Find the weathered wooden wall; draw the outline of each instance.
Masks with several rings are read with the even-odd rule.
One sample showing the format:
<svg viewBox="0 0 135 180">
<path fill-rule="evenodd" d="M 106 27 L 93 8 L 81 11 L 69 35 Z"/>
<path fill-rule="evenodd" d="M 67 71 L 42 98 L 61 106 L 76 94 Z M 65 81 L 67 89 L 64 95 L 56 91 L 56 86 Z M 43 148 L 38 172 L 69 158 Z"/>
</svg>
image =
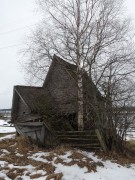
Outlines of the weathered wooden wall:
<svg viewBox="0 0 135 180">
<path fill-rule="evenodd" d="M 15 124 L 15 127 L 17 131 L 19 134 L 24 136 L 29 137 L 33 140 L 39 145 L 46 146 L 51 146 L 55 145 L 59 143 L 57 137 L 53 132 L 49 131 L 49 130 L 45 125 L 44 123 L 40 122 L 28 122 L 26 123 L 19 123 Z"/>
<path fill-rule="evenodd" d="M 23 101 L 19 96 L 15 90 L 14 92 L 14 99 L 13 97 L 14 102 L 14 106 L 12 110 L 12 121 L 15 122 L 23 121 L 23 120 L 27 119 L 27 116 L 30 115 L 31 111 L 30 109 Z"/>
<path fill-rule="evenodd" d="M 30 114 L 31 111 L 30 111 L 29 107 L 25 104 L 21 98 L 19 98 L 18 103 L 18 116 L 20 116 L 26 114 Z"/>
<path fill-rule="evenodd" d="M 60 110 L 61 111 L 67 113 L 73 113 L 77 111 L 77 83 L 71 75 L 69 71 L 66 70 L 66 68 L 62 67 L 64 65 L 56 64 L 52 74 L 48 83 L 46 87 L 50 92 Z"/>
</svg>

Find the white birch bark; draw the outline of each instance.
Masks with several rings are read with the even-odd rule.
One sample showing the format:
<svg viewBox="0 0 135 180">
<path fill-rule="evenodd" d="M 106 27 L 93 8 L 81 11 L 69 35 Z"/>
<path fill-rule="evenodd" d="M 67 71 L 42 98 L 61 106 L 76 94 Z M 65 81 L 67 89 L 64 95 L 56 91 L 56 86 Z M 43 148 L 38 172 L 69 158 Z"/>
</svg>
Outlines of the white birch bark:
<svg viewBox="0 0 135 180">
<path fill-rule="evenodd" d="M 83 84 L 81 70 L 78 69 L 78 129 L 79 131 L 83 131 L 84 127 L 83 118 Z"/>
<path fill-rule="evenodd" d="M 80 17 L 80 0 L 78 0 L 76 1 L 77 9 L 77 18 L 76 23 L 77 27 L 76 40 L 76 54 L 77 62 L 76 60 L 77 64 L 77 70 L 78 86 L 78 129 L 79 131 L 83 131 L 84 126 L 83 123 L 83 88 L 82 75 L 81 64 L 80 49 L 80 20 L 81 22 Z"/>
</svg>

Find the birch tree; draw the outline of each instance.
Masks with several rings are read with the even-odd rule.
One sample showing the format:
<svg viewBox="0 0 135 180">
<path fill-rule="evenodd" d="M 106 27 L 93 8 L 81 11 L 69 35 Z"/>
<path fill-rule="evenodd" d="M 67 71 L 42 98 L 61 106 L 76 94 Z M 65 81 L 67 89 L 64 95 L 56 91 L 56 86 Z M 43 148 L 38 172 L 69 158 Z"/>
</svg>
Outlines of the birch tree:
<svg viewBox="0 0 135 180">
<path fill-rule="evenodd" d="M 56 0 L 58 1 L 50 0 L 38 0 L 39 5 L 43 15 L 43 19 L 42 23 L 38 25 L 37 29 L 33 33 L 30 38 L 28 45 L 25 49 L 25 54 L 27 58 L 27 62 L 25 63 L 25 67 L 29 73 L 35 76 L 39 75 L 38 78 L 42 77 L 49 62 L 48 59 L 51 60 L 53 55 L 54 54 L 58 55 L 69 62 L 73 63 L 77 66 L 78 88 L 78 130 L 83 130 L 83 87 L 82 78 L 84 70 L 88 72 L 90 77 L 94 80 L 98 88 L 104 78 L 104 75 L 107 71 L 112 54 L 115 54 L 115 59 L 118 59 L 120 52 L 122 48 L 126 49 L 126 47 L 130 44 L 126 43 L 130 41 L 130 31 L 129 20 L 123 16 L 123 12 L 121 10 L 123 0 Z M 128 57 L 129 52 L 125 51 L 123 59 Z M 98 76 L 94 76 L 95 71 Z"/>
</svg>

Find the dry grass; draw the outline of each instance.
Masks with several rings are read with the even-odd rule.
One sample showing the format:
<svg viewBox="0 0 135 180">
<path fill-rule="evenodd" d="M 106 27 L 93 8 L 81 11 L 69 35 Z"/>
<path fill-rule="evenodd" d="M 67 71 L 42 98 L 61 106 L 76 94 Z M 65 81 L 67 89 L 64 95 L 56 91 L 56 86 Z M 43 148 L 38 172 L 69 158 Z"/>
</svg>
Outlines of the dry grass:
<svg viewBox="0 0 135 180">
<path fill-rule="evenodd" d="M 46 171 L 46 175 L 54 173 L 55 169 L 55 168 L 51 163 L 47 163 L 36 161 L 27 157 L 28 155 L 27 153 L 31 151 L 31 153 L 35 153 L 40 151 L 41 149 L 30 143 L 29 139 L 27 138 L 22 137 L 18 137 L 15 139 L 10 139 L 4 140 L 0 142 L 0 147 L 1 149 L 5 149 L 9 151 L 10 153 L 8 156 L 6 155 L 0 158 L 3 161 L 5 161 L 11 164 L 18 166 L 25 166 L 30 164 L 35 167 L 36 170 L 44 170 Z M 19 175 L 23 175 L 23 174 L 26 169 L 21 169 L 23 170 L 18 169 L 14 169 L 16 170 L 16 172 L 10 171 L 10 168 L 9 171 L 7 175 L 9 177 L 12 179 L 14 179 Z M 16 156 L 16 151 L 17 149 L 17 152 L 23 154 L 23 156 Z M 53 159 L 51 152 L 50 154 L 50 158 L 48 155 L 47 159 L 51 161 L 52 157 Z M 5 168 L 2 168 L 2 170 L 5 170 Z"/>
<path fill-rule="evenodd" d="M 85 156 L 81 153 L 74 150 L 72 151 L 72 155 L 68 157 L 71 158 L 74 160 L 77 159 L 82 159 L 87 157 Z"/>
<path fill-rule="evenodd" d="M 53 161 L 53 159 L 57 156 L 52 152 L 51 151 L 49 155 L 45 157 L 41 156 L 43 158 L 47 160 L 48 161 Z"/>
<path fill-rule="evenodd" d="M 96 172 L 96 163 L 91 162 L 87 161 L 80 161 L 76 164 L 81 168 L 82 168 L 86 167 L 88 170 L 88 172 L 93 172 L 91 171 Z"/>
<path fill-rule="evenodd" d="M 16 150 L 12 147 L 10 147 L 16 143 L 16 139 L 6 139 L 1 141 L 0 142 L 0 149 L 5 149 L 9 151 L 10 152 L 12 152 Z"/>
<path fill-rule="evenodd" d="M 73 148 L 68 147 L 63 145 L 64 146 L 57 146 L 56 148 L 52 149 L 52 153 L 54 153 L 58 155 L 65 155 L 66 152 L 72 149 Z"/>
<path fill-rule="evenodd" d="M 15 179 L 19 174 L 17 172 L 13 172 L 13 170 L 9 170 L 9 171 L 6 175 L 11 179 Z"/>
<path fill-rule="evenodd" d="M 0 180 L 5 180 L 5 178 L 0 177 Z"/>
<path fill-rule="evenodd" d="M 16 138 L 17 145 L 16 145 L 18 149 L 19 154 L 20 153 L 24 153 L 22 154 L 26 153 L 25 154 L 29 152 L 30 151 L 34 152 L 32 153 L 39 151 L 40 149 L 36 146 L 34 146 L 36 145 L 32 143 L 34 142 L 30 141 L 32 140 L 26 137 L 20 136 Z"/>
<path fill-rule="evenodd" d="M 127 147 L 132 151 L 135 153 L 135 140 L 132 140 L 127 142 Z"/>
<path fill-rule="evenodd" d="M 35 170 L 42 170 L 46 171 L 46 175 L 54 173 L 55 169 L 55 167 L 50 163 L 46 163 L 32 160 L 30 160 L 29 163 L 37 169 Z"/>
<path fill-rule="evenodd" d="M 32 179 L 36 179 L 37 178 L 44 177 L 40 174 L 33 174 L 35 175 L 30 175 L 31 180 Z"/>
<path fill-rule="evenodd" d="M 62 178 L 63 174 L 61 173 L 54 173 L 49 175 L 48 175 L 46 179 L 47 180 L 52 180 L 50 179 L 58 180 L 62 180 Z"/>
<path fill-rule="evenodd" d="M 28 170 L 24 168 L 21 169 L 17 168 L 11 169 L 8 167 L 4 167 L 0 169 L 4 172 L 6 172 L 6 175 L 11 179 L 15 179 L 16 177 L 21 176 L 24 174 L 24 171 Z M 19 179 L 17 178 L 19 180 L 20 179 L 21 179 L 20 177 Z M 1 179 L 0 178 L 0 180 L 1 180 Z"/>
<path fill-rule="evenodd" d="M 46 180 L 52 179 L 57 180 L 61 180 L 63 175 L 62 173 L 55 174 L 55 167 L 51 164 L 55 157 L 55 159 L 54 163 L 56 164 L 60 163 L 66 166 L 72 166 L 76 164 L 77 165 L 81 168 L 87 167 L 87 172 L 92 172 L 90 171 L 96 172 L 97 167 L 99 166 L 103 166 L 104 165 L 100 162 L 96 162 L 96 163 L 90 158 L 89 158 L 80 151 L 78 151 L 75 149 L 65 146 L 59 146 L 53 149 L 49 150 L 49 154 L 46 156 L 41 156 L 42 159 L 45 159 L 49 162 L 43 162 L 34 160 L 27 157 L 29 156 L 40 151 L 42 152 L 46 152 L 46 149 L 42 149 L 38 147 L 31 143 L 30 139 L 22 137 L 18 137 L 15 139 L 7 139 L 0 142 L 0 149 L 5 149 L 11 153 L 7 155 L 6 154 L 0 158 L 1 160 L 13 165 L 18 166 L 25 166 L 30 164 L 35 168 L 35 172 L 37 170 L 42 170 L 46 172 L 45 176 L 47 176 Z M 109 153 L 99 152 L 98 155 L 101 158 L 105 160 L 107 159 L 111 159 L 118 163 L 122 165 L 133 163 L 135 163 L 135 159 L 131 158 L 133 159 L 128 158 L 123 155 L 119 155 L 113 152 L 114 153 Z M 24 168 L 20 169 L 16 168 L 11 169 L 7 167 L 2 167 L 1 166 L 0 171 L 4 171 L 7 172 L 7 176 L 11 179 L 15 179 L 16 177 L 21 179 L 21 176 L 28 170 Z M 69 162 L 65 162 L 60 156 L 65 155 L 69 150 L 71 153 L 71 155 L 67 157 L 71 159 L 71 161 Z M 28 171 L 27 175 L 32 179 L 35 179 L 41 177 L 43 176 L 41 174 L 37 174 L 31 175 Z M 128 147 L 135 147 L 135 141 L 131 141 L 128 145 Z M 24 156 L 16 156 L 16 153 L 20 153 Z M 0 178 L 0 180 L 3 180 L 3 178 Z"/>
<path fill-rule="evenodd" d="M 130 163 L 135 163 L 135 156 L 133 156 L 133 154 L 127 150 L 127 152 L 126 150 L 123 154 L 119 154 L 115 152 L 97 152 L 96 155 L 103 160 L 112 160 L 110 161 L 115 162 L 123 166 L 128 165 L 132 164 Z"/>
<path fill-rule="evenodd" d="M 66 162 L 62 161 L 64 160 L 62 159 L 58 157 L 57 157 L 54 162 L 55 164 L 59 164 L 60 163 L 64 165 L 66 165 Z"/>
<path fill-rule="evenodd" d="M 96 172 L 97 165 L 98 166 L 105 166 L 100 162 L 96 162 L 98 163 L 88 161 L 80 160 L 72 160 L 69 162 L 68 163 L 63 161 L 61 158 L 57 158 L 54 163 L 56 164 L 60 163 L 66 166 L 72 166 L 76 164 L 81 168 L 82 168 L 86 167 L 88 171 L 86 172 L 93 172 L 91 171 Z"/>
<path fill-rule="evenodd" d="M 15 152 L 11 152 L 13 153 L 9 153 L 11 154 L 7 156 L 8 155 L 6 155 L 2 157 L 1 158 L 2 161 L 5 161 L 11 164 L 21 166 L 29 165 L 29 159 L 28 159 L 26 154 L 23 155 L 25 156 L 16 156 Z"/>
<path fill-rule="evenodd" d="M 72 166 L 76 164 L 81 168 L 87 167 L 86 168 L 89 170 L 86 172 L 90 172 L 92 171 L 96 172 L 97 165 L 98 166 L 105 166 L 100 162 L 95 162 L 97 163 L 93 162 L 94 161 L 90 158 L 89 158 L 81 153 L 76 151 L 77 150 L 72 150 L 72 154 L 68 157 L 72 159 L 69 163 L 68 161 L 68 163 L 63 161 L 64 160 L 58 157 L 56 159 L 54 162 L 56 164 L 60 163 L 66 166 Z"/>
<path fill-rule="evenodd" d="M 34 144 L 33 144 L 29 138 L 21 136 L 18 137 L 14 138 L 16 139 L 7 139 L 0 141 L 0 149 L 5 149 L 11 153 L 13 153 L 17 150 L 18 153 L 26 155 L 24 154 L 26 154 L 30 151 L 32 151 L 32 153 L 34 153 L 40 151 L 41 149 Z"/>
</svg>

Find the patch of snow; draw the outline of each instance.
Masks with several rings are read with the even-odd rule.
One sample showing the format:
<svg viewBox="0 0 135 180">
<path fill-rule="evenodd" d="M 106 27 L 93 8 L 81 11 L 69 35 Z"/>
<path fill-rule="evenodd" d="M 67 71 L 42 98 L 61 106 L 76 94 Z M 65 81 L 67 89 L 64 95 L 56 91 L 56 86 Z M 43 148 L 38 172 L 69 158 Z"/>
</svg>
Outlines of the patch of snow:
<svg viewBox="0 0 135 180">
<path fill-rule="evenodd" d="M 68 157 L 72 155 L 73 154 L 69 151 L 64 154 L 66 155 L 59 155 L 58 157 L 62 159 L 64 161 L 62 162 L 67 162 L 68 163 L 72 161 L 72 159 Z"/>
<path fill-rule="evenodd" d="M 8 164 L 8 162 L 4 161 L 0 161 L 0 167 L 6 167 Z"/>
<path fill-rule="evenodd" d="M 45 157 L 49 155 L 49 153 L 47 152 L 38 152 L 40 153 L 36 153 L 31 156 L 27 157 L 36 161 L 43 162 L 45 163 L 48 162 L 45 158 Z M 44 157 L 44 158 L 43 158 L 43 157 Z"/>
<path fill-rule="evenodd" d="M 42 170 L 38 170 L 35 172 L 33 172 L 29 175 L 34 175 L 38 174 L 45 175 L 46 173 L 46 172 Z"/>
<path fill-rule="evenodd" d="M 10 127 L 10 124 L 6 121 L 2 119 L 0 119 L 0 126 L 4 126 L 5 124 L 5 126 L 9 125 Z"/>
<path fill-rule="evenodd" d="M 129 140 L 127 141 L 131 140 L 135 140 L 135 130 L 134 132 L 132 131 L 133 132 L 128 132 L 126 135 L 126 140 Z"/>
<path fill-rule="evenodd" d="M 88 152 L 79 150 L 79 152 L 91 159 L 95 162 L 101 161 L 102 160 L 96 157 L 98 156 L 95 156 L 94 152 Z"/>
<path fill-rule="evenodd" d="M 18 177 L 14 179 L 17 180 L 20 178 L 22 180 L 31 180 L 31 178 L 30 177 L 26 175 L 21 175 L 23 176 L 16 176 Z"/>
<path fill-rule="evenodd" d="M 12 164 L 8 164 L 7 168 L 8 167 L 11 169 L 15 169 L 13 168 L 18 169 L 26 169 L 30 172 L 34 172 L 32 171 L 35 170 L 35 167 L 31 165 L 21 166 L 16 166 Z"/>
<path fill-rule="evenodd" d="M 10 134 L 12 135 L 7 135 L 3 137 L 0 137 L 0 142 L 1 140 L 10 139 L 14 139 L 15 138 L 15 134 Z"/>
<path fill-rule="evenodd" d="M 10 122 L 9 124 L 7 120 L 1 120 L 0 118 L 0 133 L 9 133 L 16 132 L 15 127 L 11 126 Z"/>
<path fill-rule="evenodd" d="M 8 177 L 6 177 L 8 176 L 4 173 L 0 172 L 0 177 L 4 179 L 5 180 L 12 180 Z"/>
<path fill-rule="evenodd" d="M 76 165 L 70 166 L 65 166 L 59 163 L 59 164 L 56 165 L 56 168 L 55 173 L 60 173 L 62 172 L 64 176 L 63 177 L 62 179 L 65 180 L 83 180 L 85 176 L 83 178 L 83 175 L 87 172 L 87 168 L 86 167 L 82 168 L 80 168 L 80 167 Z M 89 176 L 89 180 L 91 179 Z"/>
<path fill-rule="evenodd" d="M 6 154 L 10 154 L 10 152 L 5 149 L 1 149 L 0 151 Z"/>
<path fill-rule="evenodd" d="M 105 164 L 104 165 L 104 167 L 97 167 L 97 172 L 85 173 L 87 172 L 87 168 L 80 168 L 76 165 L 72 166 L 65 166 L 61 164 L 58 164 L 56 167 L 56 168 L 55 172 L 58 173 L 62 172 L 64 176 L 63 177 L 62 179 L 65 180 L 70 180 L 68 179 L 75 180 L 91 180 L 89 179 L 96 180 L 115 180 L 119 179 L 126 180 L 134 180 L 135 178 L 135 165 L 134 165 L 130 168 L 124 167 L 119 165 L 115 163 L 113 163 L 109 161 L 106 161 L 101 163 Z"/>
<path fill-rule="evenodd" d="M 0 127 L 0 133 L 11 133 L 16 132 L 16 131 L 15 127 L 8 127 L 4 126 L 6 127 Z"/>
<path fill-rule="evenodd" d="M 22 157 L 23 155 L 24 154 L 16 153 L 16 156 Z"/>
<path fill-rule="evenodd" d="M 0 152 L 0 157 L 2 157 L 6 155 L 10 154 L 10 152 L 4 149 L 1 149 Z"/>
</svg>

